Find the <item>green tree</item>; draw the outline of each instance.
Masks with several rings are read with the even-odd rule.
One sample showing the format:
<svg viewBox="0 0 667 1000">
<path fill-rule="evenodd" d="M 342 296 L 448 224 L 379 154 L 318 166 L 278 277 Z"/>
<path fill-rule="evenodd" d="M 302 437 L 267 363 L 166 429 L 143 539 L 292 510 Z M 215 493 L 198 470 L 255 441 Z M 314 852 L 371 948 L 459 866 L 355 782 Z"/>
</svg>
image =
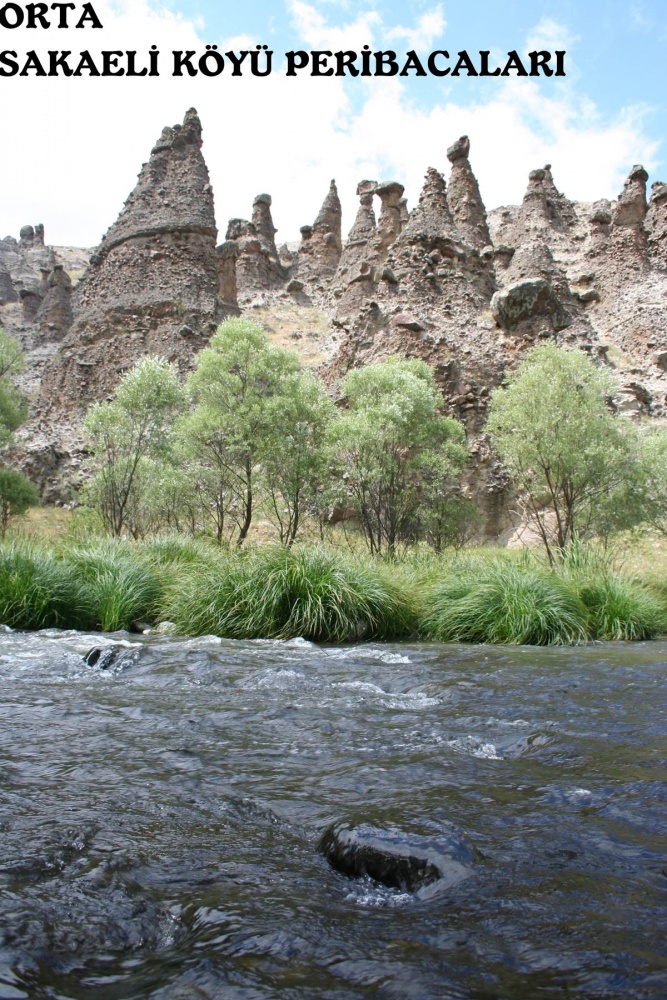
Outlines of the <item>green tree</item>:
<svg viewBox="0 0 667 1000">
<path fill-rule="evenodd" d="M 349 407 L 332 425 L 330 435 L 331 460 L 339 486 L 336 501 L 342 506 L 352 506 L 359 520 L 371 553 L 393 554 L 398 544 L 413 541 L 419 534 L 419 513 L 425 501 L 428 485 L 437 481 L 443 496 L 450 492 L 466 462 L 467 452 L 463 428 L 457 421 L 441 416 L 442 398 L 431 369 L 422 361 L 391 358 L 385 362 L 350 372 L 343 382 L 342 388 Z"/>
<path fill-rule="evenodd" d="M 23 475 L 19 472 L 8 468 L 0 468 L 0 536 L 4 539 L 10 519 L 23 513 L 30 507 L 39 503 L 40 495 L 36 487 Z"/>
<path fill-rule="evenodd" d="M 324 446 L 327 430 L 336 414 L 335 406 L 329 398 L 322 383 L 309 372 L 297 372 L 285 378 L 278 392 L 268 404 L 269 432 L 262 455 L 262 471 L 268 506 L 268 515 L 277 528 L 280 542 L 288 547 L 293 544 L 300 526 L 303 512 L 314 510 L 318 491 L 327 474 Z"/>
<path fill-rule="evenodd" d="M 261 480 L 260 464 L 267 452 L 267 442 L 275 440 L 276 398 L 280 396 L 286 381 L 298 375 L 300 368 L 296 353 L 269 345 L 267 334 L 257 325 L 242 317 L 224 321 L 212 338 L 209 346 L 199 354 L 195 371 L 188 378 L 188 390 L 195 408 L 181 423 L 179 430 L 182 446 L 187 453 L 214 473 L 210 481 L 214 494 L 210 497 L 217 511 L 219 541 L 226 521 L 230 517 L 238 528 L 237 545 L 243 544 L 251 524 Z"/>
<path fill-rule="evenodd" d="M 133 509 L 133 521 L 137 522 L 137 508 L 141 502 L 142 490 L 147 482 L 145 461 L 165 459 L 171 444 L 173 423 L 184 397 L 175 369 L 163 358 L 144 358 L 120 382 L 114 401 L 94 404 L 87 413 L 84 426 L 90 439 L 97 472 L 89 488 L 89 500 L 100 512 L 106 529 L 118 537 L 130 527 L 128 516 Z"/>
<path fill-rule="evenodd" d="M 634 521 L 643 520 L 661 534 L 667 536 L 667 431 L 663 428 L 642 428 L 643 433 L 638 435 L 637 451 L 640 473 L 627 491 L 629 495 L 623 498 L 623 509 L 625 513 L 629 511 L 635 514 Z"/>
<path fill-rule="evenodd" d="M 614 415 L 609 404 L 616 386 L 608 371 L 596 365 L 582 351 L 561 349 L 551 342 L 532 350 L 503 386 L 494 392 L 491 399 L 487 427 L 493 437 L 496 449 L 511 475 L 526 513 L 537 527 L 550 560 L 554 561 L 554 549 L 561 553 L 578 537 L 593 531 L 604 513 L 608 529 L 622 513 L 622 505 L 616 502 L 625 485 L 637 476 L 635 432 L 629 420 Z"/>
<path fill-rule="evenodd" d="M 0 445 L 9 444 L 12 438 L 12 434 L 25 419 L 27 412 L 25 401 L 14 383 L 14 377 L 22 372 L 24 368 L 24 356 L 19 344 L 15 339 L 5 334 L 4 330 L 0 326 Z"/>
</svg>

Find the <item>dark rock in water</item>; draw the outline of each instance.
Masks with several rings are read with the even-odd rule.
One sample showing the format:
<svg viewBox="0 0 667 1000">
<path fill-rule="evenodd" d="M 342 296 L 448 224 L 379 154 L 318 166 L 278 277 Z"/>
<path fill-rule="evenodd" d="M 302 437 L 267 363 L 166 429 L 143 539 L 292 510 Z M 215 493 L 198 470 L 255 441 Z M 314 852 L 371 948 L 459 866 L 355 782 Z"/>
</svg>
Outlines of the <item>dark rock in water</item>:
<svg viewBox="0 0 667 1000">
<path fill-rule="evenodd" d="M 434 894 L 441 889 L 450 887 L 468 876 L 473 860 L 473 852 L 456 835 L 444 833 L 441 837 L 430 837 L 408 833 L 397 829 L 381 829 L 365 823 L 354 826 L 348 823 L 338 823 L 326 830 L 319 843 L 319 848 L 334 869 L 351 876 L 368 876 L 386 886 L 417 894 L 422 897 Z"/>
<path fill-rule="evenodd" d="M 140 621 L 138 620 L 131 623 L 129 629 L 130 632 L 136 634 L 145 634 L 151 631 L 151 624 L 145 621 Z"/>
<path fill-rule="evenodd" d="M 121 646 L 109 646 L 105 647 L 93 647 L 84 658 L 85 661 L 88 666 L 96 666 L 102 670 L 108 669 L 112 666 L 116 664 L 126 651 L 126 648 Z"/>
</svg>

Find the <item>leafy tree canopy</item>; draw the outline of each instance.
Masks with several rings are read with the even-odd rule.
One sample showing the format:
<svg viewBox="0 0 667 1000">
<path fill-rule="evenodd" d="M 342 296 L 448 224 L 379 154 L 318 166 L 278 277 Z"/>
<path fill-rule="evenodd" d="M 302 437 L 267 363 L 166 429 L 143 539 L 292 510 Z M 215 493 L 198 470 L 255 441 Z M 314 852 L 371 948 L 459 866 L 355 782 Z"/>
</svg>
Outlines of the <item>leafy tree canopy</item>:
<svg viewBox="0 0 667 1000">
<path fill-rule="evenodd" d="M 496 448 L 512 477 L 528 514 L 536 523 L 551 558 L 553 546 L 562 551 L 579 535 L 593 529 L 603 505 L 611 518 L 613 511 L 612 495 L 636 474 L 635 447 L 636 432 L 629 420 L 615 416 L 609 405 L 616 387 L 608 370 L 598 366 L 583 352 L 563 349 L 550 342 L 533 349 L 503 385 L 492 394 L 487 427 L 493 437 Z"/>
</svg>

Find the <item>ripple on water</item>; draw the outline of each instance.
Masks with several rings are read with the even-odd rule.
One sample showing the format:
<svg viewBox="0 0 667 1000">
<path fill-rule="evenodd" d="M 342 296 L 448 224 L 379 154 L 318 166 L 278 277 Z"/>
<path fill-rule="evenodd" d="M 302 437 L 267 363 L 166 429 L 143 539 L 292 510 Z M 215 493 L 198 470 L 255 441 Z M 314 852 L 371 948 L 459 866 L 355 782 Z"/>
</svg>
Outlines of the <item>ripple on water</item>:
<svg viewBox="0 0 667 1000">
<path fill-rule="evenodd" d="M 40 634 L 0 633 L 0 1000 L 6 997 L 184 1000 L 199 996 L 263 1000 L 480 997 L 663 1000 L 667 993 L 664 854 L 667 850 L 664 786 L 667 751 L 661 702 L 667 646 L 663 643 L 552 650 L 405 644 L 319 647 L 303 640 L 237 642 L 210 637 L 98 635 L 51 631 Z M 343 815 L 390 830 L 414 830 L 437 840 L 452 828 L 477 852 L 472 876 L 429 898 L 333 870 L 316 848 L 322 831 Z M 83 653 L 106 644 L 118 644 L 137 661 L 116 676 L 84 666 Z"/>
</svg>

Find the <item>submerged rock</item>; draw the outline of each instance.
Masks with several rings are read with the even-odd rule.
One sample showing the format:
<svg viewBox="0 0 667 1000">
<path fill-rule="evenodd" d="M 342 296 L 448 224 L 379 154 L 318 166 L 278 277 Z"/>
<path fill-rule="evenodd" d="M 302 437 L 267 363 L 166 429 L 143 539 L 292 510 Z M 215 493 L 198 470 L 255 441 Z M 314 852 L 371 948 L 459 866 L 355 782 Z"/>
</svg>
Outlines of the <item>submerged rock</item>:
<svg viewBox="0 0 667 1000">
<path fill-rule="evenodd" d="M 103 647 L 94 647 L 88 652 L 84 658 L 85 663 L 89 666 L 94 666 L 101 670 L 105 670 L 117 665 L 120 660 L 128 653 L 127 647 L 114 645 Z"/>
<path fill-rule="evenodd" d="M 319 843 L 319 849 L 334 869 L 352 877 L 367 876 L 388 887 L 424 896 L 430 896 L 441 890 L 452 886 L 469 876 L 474 857 L 472 850 L 454 833 L 444 833 L 436 838 L 418 835 L 395 829 L 383 829 L 364 823 L 355 826 L 342 821 L 326 830 Z"/>
</svg>

